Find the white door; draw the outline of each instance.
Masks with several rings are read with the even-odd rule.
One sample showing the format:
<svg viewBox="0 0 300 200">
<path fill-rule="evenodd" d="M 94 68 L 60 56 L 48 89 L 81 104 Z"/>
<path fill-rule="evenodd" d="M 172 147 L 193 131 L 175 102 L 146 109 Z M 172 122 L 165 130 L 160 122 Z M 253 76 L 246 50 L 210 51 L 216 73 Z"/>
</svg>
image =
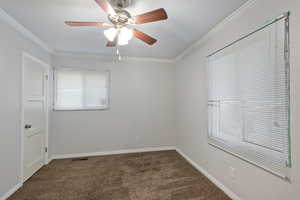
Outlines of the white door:
<svg viewBox="0 0 300 200">
<path fill-rule="evenodd" d="M 23 179 L 24 181 L 28 179 L 44 165 L 45 157 L 45 143 L 47 124 L 47 83 L 48 76 L 47 71 L 44 64 L 38 60 L 30 56 L 26 55 L 23 58 L 23 75 L 24 73 L 23 82 L 23 126 L 24 130 L 23 133 L 24 134 L 23 139 Z"/>
</svg>

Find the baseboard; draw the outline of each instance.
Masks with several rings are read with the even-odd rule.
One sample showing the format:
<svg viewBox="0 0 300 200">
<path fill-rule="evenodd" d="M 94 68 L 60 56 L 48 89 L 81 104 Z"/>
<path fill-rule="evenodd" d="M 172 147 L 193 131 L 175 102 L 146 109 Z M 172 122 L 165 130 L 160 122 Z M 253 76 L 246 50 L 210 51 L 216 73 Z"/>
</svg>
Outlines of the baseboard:
<svg viewBox="0 0 300 200">
<path fill-rule="evenodd" d="M 47 159 L 46 164 L 47 166 L 53 159 L 53 157 L 51 157 Z"/>
<path fill-rule="evenodd" d="M 58 159 L 66 159 L 70 158 L 87 157 L 98 156 L 111 155 L 124 154 L 133 153 L 148 152 L 161 151 L 172 150 L 176 150 L 176 148 L 172 146 L 167 146 L 163 147 L 152 147 L 136 149 L 128 149 L 111 151 L 95 152 L 86 153 L 72 154 L 56 155 L 52 156 L 52 158 L 53 160 Z"/>
<path fill-rule="evenodd" d="M 195 162 L 191 159 L 184 153 L 180 150 L 181 149 L 176 148 L 176 151 L 183 157 L 192 165 L 199 171 L 204 175 L 212 182 L 218 187 L 233 200 L 243 200 L 240 197 L 231 190 L 228 188 L 218 180 L 210 174 L 204 169 L 201 167 Z"/>
<path fill-rule="evenodd" d="M 0 197 L 0 200 L 5 200 L 7 199 L 13 194 L 20 188 L 21 188 L 23 184 L 21 183 L 19 183 L 16 185 L 4 195 L 5 196 Z M 48 164 L 53 160 L 52 157 L 48 159 L 47 160 L 45 164 L 47 165 Z"/>
<path fill-rule="evenodd" d="M 6 200 L 7 199 L 13 194 L 20 188 L 21 188 L 23 184 L 21 183 L 19 183 L 16 185 L 5 194 L 1 197 L 0 196 L 0 200 Z"/>
</svg>

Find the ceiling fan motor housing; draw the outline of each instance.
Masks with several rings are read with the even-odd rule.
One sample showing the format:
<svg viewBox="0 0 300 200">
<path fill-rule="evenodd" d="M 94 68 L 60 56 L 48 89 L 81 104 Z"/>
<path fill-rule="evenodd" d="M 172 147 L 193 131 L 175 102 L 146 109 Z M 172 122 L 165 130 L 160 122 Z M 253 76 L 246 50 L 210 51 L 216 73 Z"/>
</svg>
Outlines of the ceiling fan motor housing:
<svg viewBox="0 0 300 200">
<path fill-rule="evenodd" d="M 125 10 L 120 8 L 116 8 L 115 10 L 117 14 L 118 15 L 108 15 L 108 18 L 110 22 L 116 26 L 119 26 L 120 27 L 128 25 L 129 20 L 132 18 L 130 13 L 129 12 Z"/>
<path fill-rule="evenodd" d="M 126 8 L 130 5 L 131 1 L 132 0 L 109 0 L 110 3 L 114 8 L 117 14 L 117 15 L 114 16 L 110 15 L 108 17 L 109 21 L 113 24 L 118 27 L 126 26 L 131 18 L 131 16 L 129 12 L 124 9 L 125 8 Z"/>
<path fill-rule="evenodd" d="M 132 0 L 109 0 L 110 4 L 115 8 L 123 9 L 128 7 L 130 5 L 131 1 Z"/>
</svg>

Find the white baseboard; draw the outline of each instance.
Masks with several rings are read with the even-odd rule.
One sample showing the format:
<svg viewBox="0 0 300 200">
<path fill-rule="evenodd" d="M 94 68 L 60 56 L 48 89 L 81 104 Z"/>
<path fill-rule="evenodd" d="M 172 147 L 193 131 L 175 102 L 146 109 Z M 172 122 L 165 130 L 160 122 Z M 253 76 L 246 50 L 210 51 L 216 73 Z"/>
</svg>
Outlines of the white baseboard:
<svg viewBox="0 0 300 200">
<path fill-rule="evenodd" d="M 53 159 L 53 157 L 51 157 L 47 159 L 46 164 L 47 166 Z"/>
<path fill-rule="evenodd" d="M 13 194 L 20 188 L 21 188 L 23 184 L 21 183 L 19 183 L 16 185 L 5 194 L 1 197 L 0 196 L 0 200 L 6 200 L 7 199 Z"/>
<path fill-rule="evenodd" d="M 161 151 L 172 150 L 176 150 L 176 148 L 172 146 L 168 146 L 164 147 L 152 147 L 136 149 L 128 149 L 111 151 L 95 152 L 86 153 L 72 154 L 56 155 L 52 156 L 52 159 L 63 159 L 72 158 L 85 157 L 100 156 L 109 155 L 124 154 L 133 153 L 148 152 Z"/>
<path fill-rule="evenodd" d="M 224 193 L 228 195 L 231 199 L 236 200 L 243 200 L 240 197 L 231 190 L 228 188 L 218 180 L 210 174 L 204 169 L 201 167 L 195 162 L 191 159 L 184 153 L 180 150 L 181 149 L 176 148 L 176 151 L 182 156 L 192 165 L 199 171 L 204 175 L 212 182 L 223 191 L 224 191 Z"/>
</svg>

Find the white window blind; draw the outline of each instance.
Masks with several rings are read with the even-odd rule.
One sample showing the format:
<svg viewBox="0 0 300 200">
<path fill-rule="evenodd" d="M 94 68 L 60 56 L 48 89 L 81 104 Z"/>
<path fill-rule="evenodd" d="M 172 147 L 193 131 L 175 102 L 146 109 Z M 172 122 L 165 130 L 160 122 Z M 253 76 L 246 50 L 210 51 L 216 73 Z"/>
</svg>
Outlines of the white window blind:
<svg viewBox="0 0 300 200">
<path fill-rule="evenodd" d="M 109 107 L 110 81 L 110 75 L 108 71 L 85 70 L 65 69 L 56 69 L 55 72 L 55 93 L 54 110 L 89 110 L 106 109 Z"/>
<path fill-rule="evenodd" d="M 268 25 L 237 41 L 208 57 L 209 62 L 208 71 L 209 96 L 208 103 L 208 125 L 209 143 L 244 159 L 273 173 L 282 177 L 287 178 L 290 164 L 289 137 L 289 67 L 287 62 L 288 58 L 287 49 L 288 51 L 288 15 L 274 21 Z"/>
</svg>

